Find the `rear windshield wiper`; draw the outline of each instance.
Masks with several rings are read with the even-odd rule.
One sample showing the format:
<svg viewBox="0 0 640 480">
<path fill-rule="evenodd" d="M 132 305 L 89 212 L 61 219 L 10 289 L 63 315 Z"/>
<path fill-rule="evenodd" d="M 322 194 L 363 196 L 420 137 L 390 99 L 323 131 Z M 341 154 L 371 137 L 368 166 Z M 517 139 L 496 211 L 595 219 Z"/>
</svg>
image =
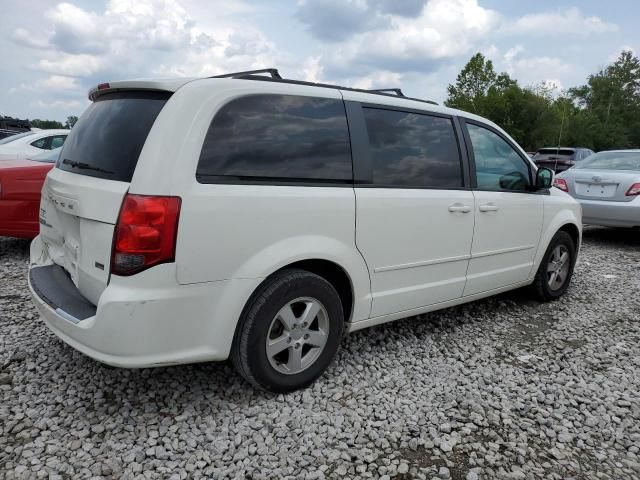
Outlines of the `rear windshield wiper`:
<svg viewBox="0 0 640 480">
<path fill-rule="evenodd" d="M 104 169 L 99 167 L 93 166 L 87 163 L 74 161 L 67 159 L 63 159 L 62 163 L 70 166 L 75 168 L 91 170 L 96 171 L 103 173 L 110 174 L 114 174 L 115 172 Z"/>
</svg>

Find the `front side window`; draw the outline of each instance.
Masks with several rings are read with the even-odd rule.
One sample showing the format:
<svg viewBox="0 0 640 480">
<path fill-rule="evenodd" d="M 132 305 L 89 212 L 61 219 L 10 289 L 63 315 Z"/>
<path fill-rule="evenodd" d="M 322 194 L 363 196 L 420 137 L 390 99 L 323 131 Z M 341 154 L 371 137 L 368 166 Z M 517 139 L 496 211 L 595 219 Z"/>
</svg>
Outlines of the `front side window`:
<svg viewBox="0 0 640 480">
<path fill-rule="evenodd" d="M 497 134 L 486 128 L 467 123 L 467 127 L 473 149 L 475 164 L 477 185 L 477 189 L 489 190 L 526 191 L 530 185 L 529 176 L 529 169 L 524 160 L 509 143 Z"/>
<path fill-rule="evenodd" d="M 459 152 L 453 125 L 450 119 L 436 116 L 366 107 L 363 111 L 369 137 L 371 158 L 373 171 L 373 183 L 377 185 L 440 188 L 454 188 L 463 186 L 462 172 Z"/>
<path fill-rule="evenodd" d="M 289 95 L 259 94 L 238 98 L 223 106 L 215 116 L 210 126 L 203 145 L 197 170 L 198 180 L 202 182 L 214 181 L 255 180 L 273 179 L 289 181 L 352 182 L 351 152 L 345 108 L 342 100 Z"/>
</svg>

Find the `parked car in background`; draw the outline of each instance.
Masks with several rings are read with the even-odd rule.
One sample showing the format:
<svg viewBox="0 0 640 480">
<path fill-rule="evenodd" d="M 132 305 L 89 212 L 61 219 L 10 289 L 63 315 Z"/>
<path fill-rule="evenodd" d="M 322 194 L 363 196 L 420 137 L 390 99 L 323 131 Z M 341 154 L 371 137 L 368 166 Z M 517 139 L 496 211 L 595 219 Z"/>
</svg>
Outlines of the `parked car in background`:
<svg viewBox="0 0 640 480">
<path fill-rule="evenodd" d="M 397 95 L 282 79 L 271 70 L 269 79 L 245 72 L 222 78 L 128 81 L 101 84 L 89 92 L 92 102 L 72 130 L 58 162 L 45 181 L 40 210 L 40 234 L 31 244 L 29 284 L 36 306 L 50 329 L 71 346 L 102 362 L 122 367 L 146 367 L 231 358 L 239 373 L 252 384 L 280 393 L 307 386 L 322 374 L 336 354 L 343 333 L 466 302 L 528 285 L 540 300 L 556 300 L 568 289 L 581 238 L 580 208 L 574 199 L 552 187 L 553 171 L 536 167 L 526 154 L 498 125 L 472 114 Z"/>
<path fill-rule="evenodd" d="M 580 202 L 582 206 L 582 218 L 584 224 L 588 224 L 615 227 L 640 227 L 640 150 L 619 150 L 598 152 L 566 171 L 555 177 L 554 186 L 568 193 Z"/>
<path fill-rule="evenodd" d="M 39 153 L 28 160 L 9 160 L 0 162 L 0 236 L 7 236 L 32 239 L 39 233 L 39 211 L 41 191 L 46 175 L 53 167 L 62 149 L 58 148 Z"/>
<path fill-rule="evenodd" d="M 0 139 L 4 138 L 21 133 L 30 131 L 31 126 L 29 120 L 22 120 L 10 117 L 0 116 Z"/>
<path fill-rule="evenodd" d="M 46 150 L 52 150 L 61 147 L 64 143 L 70 130 L 62 129 L 53 129 L 51 130 L 42 130 L 35 132 L 26 132 L 0 140 L 0 161 L 26 159 L 34 156 Z"/>
<path fill-rule="evenodd" d="M 5 145 L 9 143 L 13 142 L 19 139 L 35 134 L 36 132 L 35 130 L 31 130 L 25 132 L 12 134 L 0 139 L 0 145 Z"/>
<path fill-rule="evenodd" d="M 533 157 L 534 161 L 536 165 L 545 167 L 553 170 L 557 173 L 567 170 L 576 164 L 594 153 L 592 150 L 584 148 L 558 147 L 546 147 L 538 150 Z"/>
</svg>

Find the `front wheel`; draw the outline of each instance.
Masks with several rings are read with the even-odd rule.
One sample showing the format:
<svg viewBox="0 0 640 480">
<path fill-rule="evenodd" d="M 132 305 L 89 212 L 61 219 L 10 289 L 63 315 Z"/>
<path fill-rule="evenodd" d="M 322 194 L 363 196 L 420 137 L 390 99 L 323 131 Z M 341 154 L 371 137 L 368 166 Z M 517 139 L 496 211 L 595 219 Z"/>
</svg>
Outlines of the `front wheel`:
<svg viewBox="0 0 640 480">
<path fill-rule="evenodd" d="M 576 260 L 576 247 L 572 238 L 566 231 L 558 231 L 551 241 L 537 271 L 532 287 L 535 294 L 540 300 L 545 301 L 555 300 L 564 294 L 570 284 Z"/>
<path fill-rule="evenodd" d="M 254 295 L 246 307 L 239 324 L 232 348 L 231 356 L 234 366 L 243 377 L 255 386 L 274 392 L 287 392 L 308 386 L 326 370 L 337 352 L 344 328 L 344 315 L 340 298 L 334 287 L 322 277 L 306 271 L 293 269 L 280 272 L 265 282 Z"/>
</svg>

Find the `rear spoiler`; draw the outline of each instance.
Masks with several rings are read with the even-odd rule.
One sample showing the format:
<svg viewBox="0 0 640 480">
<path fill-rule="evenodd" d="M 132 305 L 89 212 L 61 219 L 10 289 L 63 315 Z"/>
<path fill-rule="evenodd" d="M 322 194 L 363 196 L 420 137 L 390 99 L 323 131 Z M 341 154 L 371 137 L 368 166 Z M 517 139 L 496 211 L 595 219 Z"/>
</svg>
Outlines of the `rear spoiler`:
<svg viewBox="0 0 640 480">
<path fill-rule="evenodd" d="M 141 80 L 119 81 L 101 83 L 90 89 L 88 93 L 88 99 L 94 101 L 102 95 L 108 93 L 131 90 L 142 91 L 140 90 L 174 92 L 187 83 L 196 78 L 179 78 L 181 79 L 159 80 Z"/>
</svg>

